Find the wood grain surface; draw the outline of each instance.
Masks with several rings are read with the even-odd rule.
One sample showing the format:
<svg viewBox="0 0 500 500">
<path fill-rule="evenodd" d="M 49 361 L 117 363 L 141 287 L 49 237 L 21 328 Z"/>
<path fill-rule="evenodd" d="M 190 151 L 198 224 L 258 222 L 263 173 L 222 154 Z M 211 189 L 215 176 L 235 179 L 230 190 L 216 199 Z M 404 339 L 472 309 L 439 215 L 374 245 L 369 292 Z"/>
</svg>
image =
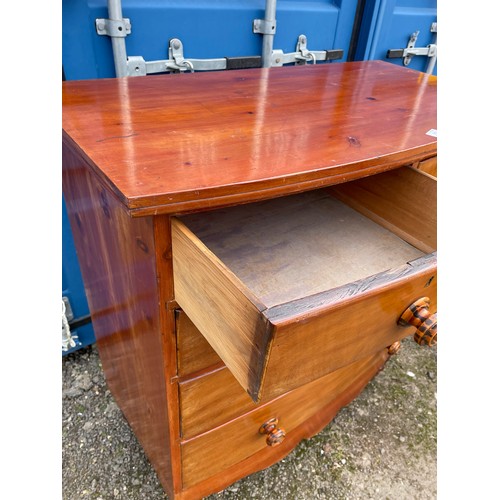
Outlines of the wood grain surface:
<svg viewBox="0 0 500 500">
<path fill-rule="evenodd" d="M 153 77 L 108 79 L 63 82 L 63 133 L 101 179 L 119 198 L 133 215 L 170 213 L 251 201 L 343 182 L 421 160 L 436 155 L 436 138 L 426 134 L 435 127 L 437 78 L 385 62 L 358 62 L 174 75 L 158 75 Z"/>
<path fill-rule="evenodd" d="M 170 448 L 169 419 L 173 417 L 167 412 L 167 391 L 164 368 L 169 358 L 164 358 L 157 284 L 157 268 L 153 218 L 132 219 L 112 194 L 89 172 L 84 162 L 63 145 L 63 185 L 70 220 L 92 318 L 92 322 L 107 383 L 115 399 L 155 468 L 162 483 L 168 492 L 172 493 L 172 466 Z"/>
</svg>

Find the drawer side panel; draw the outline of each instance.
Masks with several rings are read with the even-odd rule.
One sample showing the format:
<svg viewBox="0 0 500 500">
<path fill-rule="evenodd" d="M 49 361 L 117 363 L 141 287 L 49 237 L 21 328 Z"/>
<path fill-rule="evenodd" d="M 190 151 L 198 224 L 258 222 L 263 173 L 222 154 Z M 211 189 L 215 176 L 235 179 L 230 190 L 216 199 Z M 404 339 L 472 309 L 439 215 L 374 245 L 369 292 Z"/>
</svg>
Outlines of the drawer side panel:
<svg viewBox="0 0 500 500">
<path fill-rule="evenodd" d="M 269 337 L 271 329 L 261 312 L 265 309 L 248 291 L 243 289 L 237 279 L 215 255 L 211 252 L 178 219 L 172 218 L 172 238 L 175 299 L 228 367 L 236 378 L 254 400 L 258 400 L 265 358 L 261 355 L 269 350 Z"/>
<path fill-rule="evenodd" d="M 175 459 L 170 452 L 173 448 L 169 432 L 169 423 L 176 415 L 168 410 L 166 372 L 169 367 L 164 357 L 171 347 L 162 335 L 162 325 L 157 288 L 156 245 L 154 238 L 154 224 L 152 218 L 131 219 L 118 201 L 89 170 L 86 164 L 77 153 L 63 143 L 63 187 L 90 308 L 99 353 L 108 387 L 156 470 L 160 480 L 170 495 L 173 491 Z"/>
<path fill-rule="evenodd" d="M 329 188 L 330 192 L 337 198 L 366 216 L 395 233 L 403 239 L 422 251 L 428 253 L 437 250 L 437 183 L 435 178 L 414 168 L 408 167 L 401 168 Z"/>
</svg>

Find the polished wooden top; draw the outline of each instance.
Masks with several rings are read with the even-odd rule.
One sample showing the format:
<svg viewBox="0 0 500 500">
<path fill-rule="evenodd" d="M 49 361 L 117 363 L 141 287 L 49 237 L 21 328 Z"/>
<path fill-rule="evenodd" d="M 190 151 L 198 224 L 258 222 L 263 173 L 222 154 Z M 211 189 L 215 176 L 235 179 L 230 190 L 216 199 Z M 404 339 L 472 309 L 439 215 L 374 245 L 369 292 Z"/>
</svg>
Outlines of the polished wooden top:
<svg viewBox="0 0 500 500">
<path fill-rule="evenodd" d="M 119 198 L 133 215 L 173 213 L 251 201 L 333 184 L 380 172 L 436 154 L 436 138 L 427 133 L 437 127 L 436 95 L 437 78 L 380 60 L 258 69 L 63 82 L 63 140 L 81 153 L 82 157 Z"/>
</svg>

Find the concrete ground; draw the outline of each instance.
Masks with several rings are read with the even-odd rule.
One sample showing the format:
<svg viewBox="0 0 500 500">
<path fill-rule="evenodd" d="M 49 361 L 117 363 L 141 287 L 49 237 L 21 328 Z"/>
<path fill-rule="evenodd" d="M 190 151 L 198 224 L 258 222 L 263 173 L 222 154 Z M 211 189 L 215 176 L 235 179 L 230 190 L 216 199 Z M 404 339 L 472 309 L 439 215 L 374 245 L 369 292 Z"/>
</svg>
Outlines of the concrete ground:
<svg viewBox="0 0 500 500">
<path fill-rule="evenodd" d="M 420 347 L 410 338 L 404 339 L 401 350 L 389 360 L 384 370 L 373 379 L 359 397 L 340 411 L 333 421 L 318 435 L 302 443 L 282 461 L 267 469 L 243 479 L 224 490 L 207 498 L 211 500 L 230 499 L 302 500 L 321 499 L 335 500 L 360 499 L 421 500 L 437 498 L 437 449 L 436 394 L 437 352 L 435 348 Z M 64 500 L 88 499 L 103 500 L 125 499 L 130 500 L 163 500 L 168 498 L 163 491 L 155 473 L 106 386 L 96 345 L 63 357 L 62 366 L 62 455 L 62 488 Z"/>
</svg>

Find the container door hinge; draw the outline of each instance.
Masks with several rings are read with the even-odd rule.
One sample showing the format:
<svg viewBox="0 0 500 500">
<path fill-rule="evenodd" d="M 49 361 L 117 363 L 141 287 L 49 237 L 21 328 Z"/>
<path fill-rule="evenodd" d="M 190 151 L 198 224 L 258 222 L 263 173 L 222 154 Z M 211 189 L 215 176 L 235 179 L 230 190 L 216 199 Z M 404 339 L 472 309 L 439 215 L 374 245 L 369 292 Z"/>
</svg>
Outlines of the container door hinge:
<svg viewBox="0 0 500 500">
<path fill-rule="evenodd" d="M 406 48 L 402 49 L 391 49 L 387 51 L 386 57 L 390 59 L 397 58 L 402 58 L 403 66 L 408 66 L 414 56 L 427 56 L 429 59 L 429 66 L 432 60 L 432 67 L 434 66 L 434 62 L 437 56 L 437 44 L 435 43 L 430 44 L 425 47 L 416 47 L 417 38 L 420 32 L 417 30 L 411 35 Z M 431 26 L 430 31 L 433 33 L 437 33 L 437 22 L 433 22 Z"/>
<path fill-rule="evenodd" d="M 131 24 L 130 19 L 125 18 L 117 20 L 109 19 L 101 19 L 95 19 L 95 24 L 96 30 L 98 35 L 104 35 L 112 37 L 125 37 L 131 33 Z"/>
</svg>

